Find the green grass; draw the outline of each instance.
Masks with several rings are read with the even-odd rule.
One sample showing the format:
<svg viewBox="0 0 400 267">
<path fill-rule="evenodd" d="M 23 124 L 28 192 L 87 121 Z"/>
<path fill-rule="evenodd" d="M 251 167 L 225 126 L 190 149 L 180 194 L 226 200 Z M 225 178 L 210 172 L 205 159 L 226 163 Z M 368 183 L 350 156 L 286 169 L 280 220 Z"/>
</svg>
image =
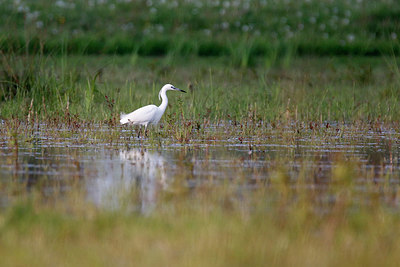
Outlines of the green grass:
<svg viewBox="0 0 400 267">
<path fill-rule="evenodd" d="M 82 1 L 69 2 L 65 1 L 52 2 L 46 1 L 15 1 L 8 0 L 0 2 L 0 49 L 24 54 L 31 53 L 61 54 L 66 52 L 77 54 L 132 54 L 160 56 L 172 53 L 181 55 L 218 56 L 228 55 L 239 58 L 238 66 L 252 63 L 241 58 L 270 55 L 276 51 L 283 53 L 288 50 L 300 55 L 375 55 L 399 53 L 398 41 L 400 4 L 396 1 L 366 1 L 348 0 L 326 1 L 265 1 L 261 0 L 247 1 L 228 0 L 219 2 L 202 0 L 198 1 L 120 1 L 110 0 L 98 2 Z"/>
<path fill-rule="evenodd" d="M 253 68 L 234 67 L 240 60 L 244 65 L 248 58 L 209 58 L 205 59 L 194 57 L 188 61 L 184 58 L 172 55 L 164 57 L 116 56 L 104 57 L 78 56 L 64 56 L 60 57 L 3 55 L 0 90 L 0 118 L 6 119 L 13 117 L 25 120 L 30 113 L 39 119 L 64 118 L 72 116 L 82 121 L 115 121 L 121 112 L 129 112 L 141 106 L 152 103 L 158 104 L 157 94 L 163 84 L 169 83 L 188 91 L 188 94 L 169 93 L 170 103 L 164 119 L 174 122 L 184 121 L 201 122 L 205 119 L 215 122 L 220 120 L 246 122 L 251 115 L 253 121 L 337 121 L 348 122 L 378 120 L 392 122 L 397 121 L 400 115 L 398 90 L 399 76 L 397 58 L 369 57 L 337 57 L 333 58 L 293 57 L 273 60 L 258 58 Z"/>
</svg>

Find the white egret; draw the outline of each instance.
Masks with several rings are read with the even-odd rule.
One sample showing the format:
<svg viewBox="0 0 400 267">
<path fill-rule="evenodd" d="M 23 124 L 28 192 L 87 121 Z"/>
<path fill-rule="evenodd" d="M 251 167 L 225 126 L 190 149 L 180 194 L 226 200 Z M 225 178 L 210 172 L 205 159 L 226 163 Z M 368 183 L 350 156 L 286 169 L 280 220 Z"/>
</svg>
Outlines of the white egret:
<svg viewBox="0 0 400 267">
<path fill-rule="evenodd" d="M 122 125 L 125 124 L 145 126 L 145 133 L 149 124 L 155 125 L 158 123 L 165 111 L 168 104 L 168 100 L 166 92 L 170 90 L 179 91 L 186 93 L 186 91 L 177 88 L 170 84 L 165 84 L 161 89 L 158 96 L 160 101 L 162 98 L 162 102 L 160 106 L 152 105 L 148 105 L 140 108 L 128 114 L 121 113 L 121 117 L 120 122 Z M 138 135 L 140 137 L 140 131 Z"/>
</svg>

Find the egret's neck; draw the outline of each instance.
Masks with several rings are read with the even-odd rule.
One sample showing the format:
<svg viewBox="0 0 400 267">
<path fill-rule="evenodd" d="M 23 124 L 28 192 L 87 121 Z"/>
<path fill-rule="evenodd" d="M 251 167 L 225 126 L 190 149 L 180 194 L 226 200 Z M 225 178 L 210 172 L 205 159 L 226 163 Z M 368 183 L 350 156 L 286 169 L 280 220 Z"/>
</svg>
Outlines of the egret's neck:
<svg viewBox="0 0 400 267">
<path fill-rule="evenodd" d="M 159 105 L 160 110 L 161 108 L 164 112 L 168 104 L 168 99 L 166 94 L 166 90 L 161 89 L 160 93 L 159 93 L 162 99 L 162 102 L 160 106 Z"/>
</svg>

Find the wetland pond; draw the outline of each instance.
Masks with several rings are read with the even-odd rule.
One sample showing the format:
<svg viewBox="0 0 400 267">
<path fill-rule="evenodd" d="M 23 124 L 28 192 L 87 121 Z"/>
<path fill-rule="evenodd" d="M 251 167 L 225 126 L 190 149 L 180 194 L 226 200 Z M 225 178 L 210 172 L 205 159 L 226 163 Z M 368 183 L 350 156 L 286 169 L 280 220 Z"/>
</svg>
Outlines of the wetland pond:
<svg viewBox="0 0 400 267">
<path fill-rule="evenodd" d="M 186 198 L 200 190 L 229 187 L 236 201 L 243 201 L 258 190 L 265 190 L 264 201 L 274 205 L 284 194 L 288 201 L 298 201 L 302 196 L 310 199 L 316 213 L 328 213 L 342 191 L 351 190 L 351 201 L 355 206 L 376 203 L 390 207 L 396 212 L 398 206 L 399 164 L 398 131 L 388 127 L 383 129 L 362 131 L 342 125 L 340 129 L 325 130 L 316 134 L 308 129 L 299 134 L 290 127 L 278 129 L 268 126 L 267 132 L 242 139 L 236 136 L 210 140 L 202 136 L 184 143 L 161 137 L 145 139 L 137 139 L 129 128 L 93 125 L 89 130 L 70 132 L 66 129 L 54 129 L 51 135 L 45 125 L 36 125 L 27 137 L 26 131 L 20 126 L 13 135 L 3 121 L 0 139 L 0 205 L 5 208 L 20 193 L 34 190 L 50 201 L 63 198 L 64 194 L 77 189 L 84 192 L 87 201 L 103 209 L 117 209 L 122 206 L 130 211 L 148 213 L 161 204 L 165 195 L 185 191 Z M 216 125 L 214 131 L 226 131 L 226 127 Z"/>
</svg>

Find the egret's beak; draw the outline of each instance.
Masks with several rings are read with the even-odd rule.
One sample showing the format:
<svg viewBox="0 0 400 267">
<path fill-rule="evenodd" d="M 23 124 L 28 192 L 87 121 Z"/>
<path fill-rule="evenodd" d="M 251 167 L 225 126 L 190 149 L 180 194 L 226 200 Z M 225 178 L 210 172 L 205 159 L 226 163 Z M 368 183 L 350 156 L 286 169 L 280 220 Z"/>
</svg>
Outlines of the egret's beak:
<svg viewBox="0 0 400 267">
<path fill-rule="evenodd" d="M 173 89 L 179 91 L 186 93 L 186 91 L 180 89 L 173 86 L 172 87 Z"/>
<path fill-rule="evenodd" d="M 186 93 L 186 91 L 180 89 L 175 87 L 172 88 L 175 90 L 180 91 Z"/>
</svg>

